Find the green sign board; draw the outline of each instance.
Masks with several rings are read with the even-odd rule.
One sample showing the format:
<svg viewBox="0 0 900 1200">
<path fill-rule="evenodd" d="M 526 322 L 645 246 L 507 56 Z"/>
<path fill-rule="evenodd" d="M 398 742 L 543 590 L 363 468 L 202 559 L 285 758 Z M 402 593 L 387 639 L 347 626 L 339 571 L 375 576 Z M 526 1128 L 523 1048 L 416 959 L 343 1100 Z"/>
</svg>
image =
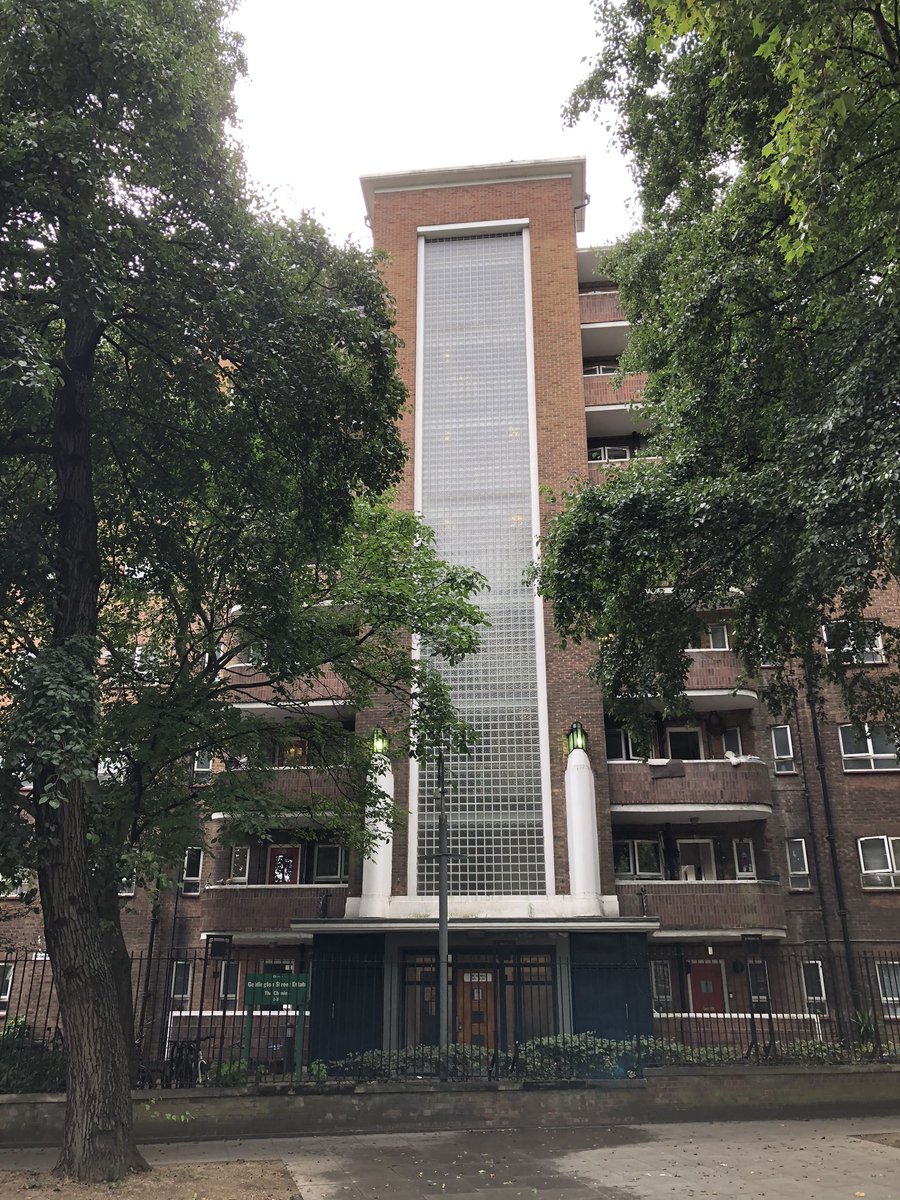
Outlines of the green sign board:
<svg viewBox="0 0 900 1200">
<path fill-rule="evenodd" d="M 246 1010 L 243 1053 L 245 1062 L 250 1063 L 251 1044 L 254 1010 L 281 1009 L 286 1007 L 298 1010 L 294 1024 L 295 1080 L 299 1082 L 301 1075 L 304 1021 L 308 987 L 308 976 L 289 973 L 257 973 L 247 975 L 244 996 Z"/>
<path fill-rule="evenodd" d="M 296 1008 L 305 1007 L 308 982 L 307 976 L 288 973 L 259 973 L 247 975 L 245 987 L 245 1004 L 246 1008 L 279 1008 L 287 1006 Z"/>
</svg>

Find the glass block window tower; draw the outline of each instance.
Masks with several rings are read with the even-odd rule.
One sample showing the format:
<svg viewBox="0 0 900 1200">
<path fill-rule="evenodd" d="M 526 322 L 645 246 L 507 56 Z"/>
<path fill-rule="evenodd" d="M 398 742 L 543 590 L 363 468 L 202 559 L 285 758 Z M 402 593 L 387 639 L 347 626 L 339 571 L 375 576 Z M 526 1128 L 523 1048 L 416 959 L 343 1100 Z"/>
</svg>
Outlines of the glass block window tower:
<svg viewBox="0 0 900 1200">
<path fill-rule="evenodd" d="M 478 654 L 444 670 L 461 715 L 475 726 L 480 740 L 471 756 L 451 756 L 447 763 L 451 850 L 451 893 L 456 896 L 541 895 L 546 889 L 535 606 L 531 590 L 523 584 L 523 572 L 534 554 L 533 493 L 529 383 L 529 310 L 526 297 L 527 232 L 520 230 L 459 236 L 423 236 L 420 247 L 420 384 L 417 397 L 420 506 L 426 522 L 436 531 L 438 553 L 450 560 L 475 567 L 487 577 L 491 591 L 480 599 L 491 621 Z M 420 772 L 418 791 L 418 893 L 433 896 L 437 887 L 436 773 L 430 768 Z"/>
</svg>

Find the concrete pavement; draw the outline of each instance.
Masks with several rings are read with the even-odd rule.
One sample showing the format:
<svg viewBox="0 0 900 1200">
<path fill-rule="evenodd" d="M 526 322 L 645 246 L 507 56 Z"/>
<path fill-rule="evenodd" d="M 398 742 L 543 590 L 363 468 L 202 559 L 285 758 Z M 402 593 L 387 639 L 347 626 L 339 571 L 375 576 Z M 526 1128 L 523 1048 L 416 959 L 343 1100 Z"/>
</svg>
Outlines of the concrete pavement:
<svg viewBox="0 0 900 1200">
<path fill-rule="evenodd" d="M 542 1131 L 493 1131 L 300 1138 L 152 1145 L 145 1149 L 151 1163 L 283 1158 L 296 1181 L 302 1200 L 415 1200 L 444 1196 L 453 1200 L 538 1198 L 542 1200 L 656 1200 L 727 1197 L 737 1200 L 877 1200 L 900 1200 L 900 1150 L 865 1139 L 869 1136 L 900 1133 L 900 1113 L 895 1121 L 887 1118 L 550 1129 Z M 0 1170 L 52 1166 L 52 1151 L 0 1152 Z"/>
</svg>

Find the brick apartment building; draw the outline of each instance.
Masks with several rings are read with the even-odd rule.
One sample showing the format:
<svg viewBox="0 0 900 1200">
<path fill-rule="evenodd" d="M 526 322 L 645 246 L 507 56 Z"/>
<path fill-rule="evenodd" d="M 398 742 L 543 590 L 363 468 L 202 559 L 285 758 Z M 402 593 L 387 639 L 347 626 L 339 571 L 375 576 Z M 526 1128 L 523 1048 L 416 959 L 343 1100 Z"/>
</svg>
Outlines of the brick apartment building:
<svg viewBox="0 0 900 1200">
<path fill-rule="evenodd" d="M 513 163 L 365 178 L 362 183 L 375 244 L 390 255 L 384 272 L 397 306 L 401 370 L 411 398 L 402 429 L 411 453 L 398 502 L 422 511 L 444 556 L 481 569 L 492 587 L 484 602 L 492 621 L 479 654 L 448 672 L 457 703 L 482 736 L 472 756 L 447 760 L 451 850 L 451 1018 L 457 1043 L 504 1046 L 538 1035 L 592 1030 L 611 1037 L 646 1031 L 664 1014 L 787 1013 L 796 1023 L 827 1018 L 846 948 L 879 952 L 869 983 L 887 1021 L 900 1016 L 900 780 L 896 748 L 881 728 L 855 734 L 832 695 L 820 722 L 821 770 L 810 713 L 776 725 L 751 686 L 737 686 L 740 666 L 729 648 L 728 612 L 712 613 L 688 675 L 689 721 L 658 721 L 653 759 L 638 759 L 625 732 L 605 722 L 601 697 L 586 677 L 587 651 L 558 647 L 550 613 L 521 581 L 557 495 L 574 478 L 622 468 L 641 445 L 640 378 L 612 379 L 629 333 L 613 284 L 601 275 L 594 250 L 576 248 L 587 200 L 583 159 Z M 163 895 L 151 936 L 172 960 L 152 985 L 172 1014 L 241 1009 L 243 954 L 268 971 L 313 971 L 311 1052 L 324 1057 L 360 1047 L 436 1042 L 436 781 L 433 771 L 396 758 L 381 782 L 408 815 L 364 863 L 324 840 L 304 843 L 288 823 L 256 845 L 228 849 L 215 842 L 186 856 L 180 889 Z M 146 951 L 151 928 L 148 902 L 139 895 L 127 898 L 126 928 L 135 952 Z M 364 737 L 377 735 L 377 713 L 353 714 L 334 693 L 318 702 Z M 36 923 L 25 918 L 0 924 L 0 939 L 23 951 L 40 945 Z M 289 796 L 305 769 L 300 751 L 273 772 L 273 784 Z M 872 644 L 865 657 L 878 672 L 881 648 Z"/>
</svg>

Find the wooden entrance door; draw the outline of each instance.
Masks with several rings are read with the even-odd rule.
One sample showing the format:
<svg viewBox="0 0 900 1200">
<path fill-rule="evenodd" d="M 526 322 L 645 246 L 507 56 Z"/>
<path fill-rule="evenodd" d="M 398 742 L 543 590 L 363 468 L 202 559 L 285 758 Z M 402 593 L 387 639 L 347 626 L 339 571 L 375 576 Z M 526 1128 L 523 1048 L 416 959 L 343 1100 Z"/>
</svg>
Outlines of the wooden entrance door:
<svg viewBox="0 0 900 1200">
<path fill-rule="evenodd" d="M 690 963 L 690 972 L 689 976 L 692 1005 L 692 1010 L 697 1013 L 711 1012 L 723 1014 L 726 1010 L 721 961 L 716 960 L 709 961 L 694 961 Z"/>
<path fill-rule="evenodd" d="M 458 968 L 455 975 L 456 1015 L 456 1042 L 476 1046 L 493 1047 L 497 1045 L 497 1008 L 496 987 L 497 977 L 495 969 L 478 969 Z"/>
</svg>

